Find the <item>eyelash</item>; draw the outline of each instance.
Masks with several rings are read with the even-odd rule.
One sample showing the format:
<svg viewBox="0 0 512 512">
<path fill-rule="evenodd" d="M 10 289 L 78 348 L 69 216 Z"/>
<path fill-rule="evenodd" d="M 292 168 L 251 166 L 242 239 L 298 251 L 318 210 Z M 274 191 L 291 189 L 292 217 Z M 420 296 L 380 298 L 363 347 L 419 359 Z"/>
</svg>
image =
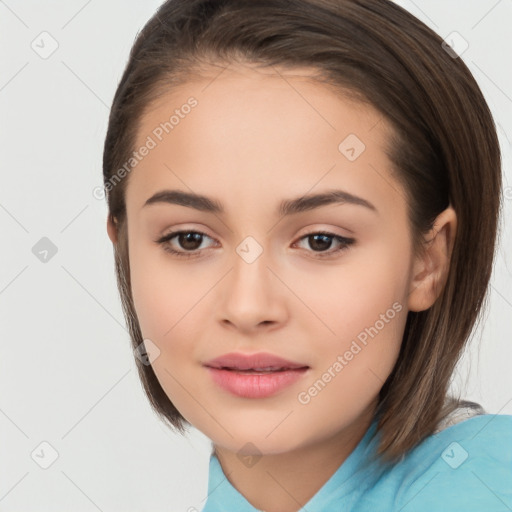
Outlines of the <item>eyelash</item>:
<svg viewBox="0 0 512 512">
<path fill-rule="evenodd" d="M 188 234 L 192 233 L 201 235 L 210 238 L 207 234 L 200 231 L 190 230 L 181 230 L 168 233 L 156 241 L 158 244 L 162 245 L 165 251 L 181 258 L 187 258 L 196 257 L 200 254 L 201 250 L 187 251 L 178 251 L 171 248 L 168 242 L 173 238 L 181 234 Z M 309 251 L 315 253 L 315 257 L 322 259 L 347 250 L 355 241 L 354 239 L 344 237 L 325 231 L 314 231 L 302 236 L 299 241 L 314 235 L 321 235 L 333 238 L 338 241 L 342 246 L 337 249 L 329 252 L 325 251 L 321 252 L 315 251 Z"/>
</svg>

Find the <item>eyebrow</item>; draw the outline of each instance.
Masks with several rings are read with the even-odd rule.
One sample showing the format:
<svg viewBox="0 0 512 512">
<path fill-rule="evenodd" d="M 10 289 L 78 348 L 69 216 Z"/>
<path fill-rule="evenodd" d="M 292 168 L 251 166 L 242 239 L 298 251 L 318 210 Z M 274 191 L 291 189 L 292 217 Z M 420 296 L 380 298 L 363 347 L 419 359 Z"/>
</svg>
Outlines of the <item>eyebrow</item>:
<svg viewBox="0 0 512 512">
<path fill-rule="evenodd" d="M 321 193 L 307 195 L 296 198 L 283 200 L 278 207 L 277 212 L 280 216 L 286 216 L 312 210 L 324 206 L 332 204 L 350 204 L 362 206 L 373 211 L 378 214 L 378 210 L 373 204 L 366 200 L 342 190 L 329 190 Z M 163 190 L 154 194 L 144 203 L 143 208 L 150 205 L 159 203 L 179 205 L 210 213 L 219 214 L 224 214 L 224 208 L 222 203 L 215 199 L 199 194 L 177 190 Z"/>
</svg>

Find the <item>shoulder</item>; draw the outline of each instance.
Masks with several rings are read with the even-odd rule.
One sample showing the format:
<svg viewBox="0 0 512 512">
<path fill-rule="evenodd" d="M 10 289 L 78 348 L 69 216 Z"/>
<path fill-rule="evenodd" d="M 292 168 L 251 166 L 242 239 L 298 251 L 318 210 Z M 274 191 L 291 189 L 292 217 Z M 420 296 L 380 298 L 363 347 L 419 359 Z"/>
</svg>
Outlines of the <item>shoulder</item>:
<svg viewBox="0 0 512 512">
<path fill-rule="evenodd" d="M 390 472 L 400 476 L 401 485 L 396 498 L 400 505 L 399 509 L 403 512 L 421 512 L 429 510 L 454 512 L 458 510 L 496 512 L 504 510 L 512 510 L 512 415 L 502 415 L 482 414 L 459 422 L 428 437 L 405 456 Z"/>
</svg>

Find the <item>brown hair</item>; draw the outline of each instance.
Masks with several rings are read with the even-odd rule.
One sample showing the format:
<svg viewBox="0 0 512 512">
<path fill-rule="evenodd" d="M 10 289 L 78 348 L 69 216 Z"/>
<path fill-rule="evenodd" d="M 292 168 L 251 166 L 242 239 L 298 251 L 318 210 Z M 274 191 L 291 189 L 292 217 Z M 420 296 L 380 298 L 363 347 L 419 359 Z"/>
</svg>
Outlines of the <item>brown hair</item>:
<svg viewBox="0 0 512 512">
<path fill-rule="evenodd" d="M 422 251 L 423 235 L 432 228 L 436 216 L 451 204 L 457 213 L 457 228 L 447 281 L 436 302 L 426 311 L 408 313 L 401 349 L 396 365 L 380 391 L 378 409 L 379 453 L 389 460 L 396 459 L 433 432 L 440 419 L 454 407 L 446 399 L 452 373 L 474 325 L 480 320 L 492 268 L 501 202 L 501 159 L 496 130 L 491 114 L 478 85 L 463 61 L 443 48 L 441 37 L 404 9 L 389 0 L 167 0 L 138 34 L 113 100 L 104 148 L 103 174 L 110 214 L 117 224 L 118 241 L 114 248 L 117 279 L 123 308 L 134 350 L 143 342 L 131 294 L 125 202 L 125 190 L 129 176 L 112 187 L 112 176 L 128 161 L 133 151 L 140 119 L 157 97 L 212 66 L 243 62 L 266 67 L 309 68 L 319 73 L 317 79 L 375 107 L 391 124 L 394 129 L 386 148 L 396 176 L 405 187 L 415 251 Z M 151 367 L 135 360 L 149 402 L 161 418 L 182 433 L 187 423 L 162 389 Z"/>
</svg>

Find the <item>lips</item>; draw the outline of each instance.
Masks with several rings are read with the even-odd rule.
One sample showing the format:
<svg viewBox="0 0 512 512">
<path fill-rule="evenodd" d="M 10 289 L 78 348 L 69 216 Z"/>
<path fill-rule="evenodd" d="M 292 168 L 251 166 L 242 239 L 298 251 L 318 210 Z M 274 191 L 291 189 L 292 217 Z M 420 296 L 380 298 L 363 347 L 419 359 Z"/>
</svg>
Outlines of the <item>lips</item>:
<svg viewBox="0 0 512 512">
<path fill-rule="evenodd" d="M 288 360 L 269 353 L 246 354 L 238 353 L 229 353 L 211 360 L 203 365 L 213 368 L 237 371 L 246 371 L 269 372 L 282 371 L 308 368 L 308 365 Z"/>
<path fill-rule="evenodd" d="M 284 359 L 278 356 L 267 353 L 250 354 L 230 353 L 211 360 L 204 364 L 213 382 L 223 390 L 238 397 L 256 399 L 268 398 L 289 387 L 303 378 L 309 369 L 308 365 Z"/>
</svg>

